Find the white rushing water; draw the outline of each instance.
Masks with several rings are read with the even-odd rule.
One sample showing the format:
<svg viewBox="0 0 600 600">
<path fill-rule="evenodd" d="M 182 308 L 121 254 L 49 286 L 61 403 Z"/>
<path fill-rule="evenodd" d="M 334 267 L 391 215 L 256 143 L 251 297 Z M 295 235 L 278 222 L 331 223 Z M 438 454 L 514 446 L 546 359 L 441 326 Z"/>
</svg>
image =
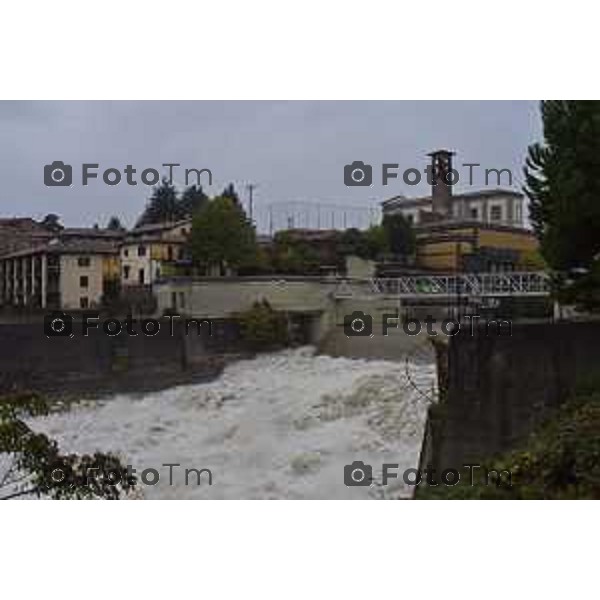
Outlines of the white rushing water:
<svg viewBox="0 0 600 600">
<path fill-rule="evenodd" d="M 299 348 L 230 364 L 218 379 L 209 383 L 183 386 L 141 396 L 120 395 L 80 406 L 33 421 L 31 426 L 57 439 L 63 451 L 86 453 L 97 451 L 118 453 L 124 464 L 130 464 L 139 471 L 152 467 L 159 471 L 161 480 L 154 486 L 139 484 L 138 496 L 146 498 L 286 498 L 311 499 L 408 497 L 413 490 L 402 482 L 402 470 L 417 466 L 427 405 L 435 378 L 434 364 L 417 365 L 400 362 L 356 360 L 315 355 L 313 348 Z M 358 459 L 373 466 L 374 483 L 368 487 L 345 487 L 343 466 Z M 381 465 L 385 462 L 399 463 L 399 478 L 381 487 Z M 211 469 L 213 485 L 208 485 L 208 474 L 203 475 L 199 486 L 193 472 L 185 485 L 185 469 Z M 169 484 L 169 463 L 179 463 L 181 468 L 173 467 L 173 485 Z"/>
</svg>

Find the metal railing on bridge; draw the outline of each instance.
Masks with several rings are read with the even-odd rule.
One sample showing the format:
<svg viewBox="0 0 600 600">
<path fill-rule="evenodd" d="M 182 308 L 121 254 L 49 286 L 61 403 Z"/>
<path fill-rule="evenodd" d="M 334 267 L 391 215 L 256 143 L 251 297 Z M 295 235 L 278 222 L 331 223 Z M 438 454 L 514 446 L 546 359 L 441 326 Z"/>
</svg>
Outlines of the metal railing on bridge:
<svg viewBox="0 0 600 600">
<path fill-rule="evenodd" d="M 468 273 L 445 275 L 417 275 L 392 278 L 350 279 L 343 280 L 336 289 L 335 296 L 340 298 L 358 295 L 388 295 L 403 298 L 447 298 L 463 296 L 488 297 L 502 297 L 547 296 L 550 292 L 550 276 L 544 272 L 488 272 L 486 273 Z"/>
</svg>

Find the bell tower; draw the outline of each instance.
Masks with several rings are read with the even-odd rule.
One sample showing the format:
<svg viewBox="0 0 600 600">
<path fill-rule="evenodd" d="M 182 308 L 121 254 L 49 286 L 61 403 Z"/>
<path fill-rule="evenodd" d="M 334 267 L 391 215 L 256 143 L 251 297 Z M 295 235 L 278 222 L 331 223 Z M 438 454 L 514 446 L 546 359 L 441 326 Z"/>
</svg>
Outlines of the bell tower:
<svg viewBox="0 0 600 600">
<path fill-rule="evenodd" d="M 451 207 L 452 185 L 450 186 L 452 165 L 452 157 L 455 153 L 451 151 L 441 149 L 428 154 L 431 158 L 432 203 L 433 212 L 446 217 L 451 217 Z"/>
</svg>

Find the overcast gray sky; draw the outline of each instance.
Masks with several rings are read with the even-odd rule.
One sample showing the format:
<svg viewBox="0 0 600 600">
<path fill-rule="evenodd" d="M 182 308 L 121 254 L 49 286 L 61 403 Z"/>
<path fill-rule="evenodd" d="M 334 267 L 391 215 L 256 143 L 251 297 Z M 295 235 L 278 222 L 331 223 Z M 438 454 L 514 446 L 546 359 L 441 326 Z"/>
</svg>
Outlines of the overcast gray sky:
<svg viewBox="0 0 600 600">
<path fill-rule="evenodd" d="M 276 205 L 275 220 L 294 213 L 298 227 L 303 225 L 299 214 L 311 214 L 301 207 L 318 203 L 327 207 L 322 219 L 339 218 L 343 207 L 375 207 L 383 199 L 399 194 L 414 196 L 429 192 L 424 176 L 419 186 L 407 186 L 401 181 L 402 170 L 414 167 L 423 170 L 427 164 L 426 153 L 437 148 L 454 149 L 461 179 L 457 189 L 471 189 L 463 185 L 469 170 L 459 168 L 462 162 L 481 163 L 482 168 L 510 168 L 514 175 L 513 188 L 518 189 L 522 182 L 521 170 L 528 144 L 541 138 L 541 126 L 537 102 L 443 102 L 439 101 L 357 102 L 216 102 L 212 101 L 178 102 L 145 101 L 135 102 L 0 102 L 0 175 L 2 179 L 0 216 L 32 216 L 39 219 L 51 211 L 60 215 L 65 226 L 105 225 L 110 215 L 117 214 L 127 226 L 133 225 L 152 189 L 140 183 L 140 172 L 147 167 L 167 173 L 160 165 L 166 161 L 183 165 L 175 177 L 176 183 L 183 184 L 183 168 L 211 168 L 214 184 L 204 190 L 216 196 L 228 182 L 233 182 L 246 203 L 248 182 L 256 183 L 255 214 L 263 231 L 268 225 L 268 204 Z M 74 183 L 73 187 L 45 187 L 43 180 L 43 166 L 58 159 L 73 165 Z M 358 159 L 373 165 L 373 186 L 346 188 L 343 179 L 343 166 Z M 102 183 L 101 172 L 111 166 L 122 170 L 130 163 L 137 171 L 138 186 L 129 186 L 124 180 L 113 188 Z M 85 188 L 81 184 L 81 163 L 100 163 L 100 177 Z M 381 163 L 399 163 L 400 179 L 381 185 Z M 478 177 L 474 188 L 483 186 L 483 177 Z M 290 209 L 290 203 L 301 203 Z"/>
</svg>

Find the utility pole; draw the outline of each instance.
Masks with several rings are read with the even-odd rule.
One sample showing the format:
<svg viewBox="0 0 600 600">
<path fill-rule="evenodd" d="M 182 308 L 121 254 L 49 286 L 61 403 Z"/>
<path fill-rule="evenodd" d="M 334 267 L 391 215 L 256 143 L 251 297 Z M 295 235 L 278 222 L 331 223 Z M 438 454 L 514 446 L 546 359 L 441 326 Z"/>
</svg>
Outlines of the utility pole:
<svg viewBox="0 0 600 600">
<path fill-rule="evenodd" d="M 249 194 L 249 218 L 252 223 L 253 221 L 253 192 L 257 185 L 253 183 L 249 183 L 246 187 L 247 187 Z"/>
</svg>

